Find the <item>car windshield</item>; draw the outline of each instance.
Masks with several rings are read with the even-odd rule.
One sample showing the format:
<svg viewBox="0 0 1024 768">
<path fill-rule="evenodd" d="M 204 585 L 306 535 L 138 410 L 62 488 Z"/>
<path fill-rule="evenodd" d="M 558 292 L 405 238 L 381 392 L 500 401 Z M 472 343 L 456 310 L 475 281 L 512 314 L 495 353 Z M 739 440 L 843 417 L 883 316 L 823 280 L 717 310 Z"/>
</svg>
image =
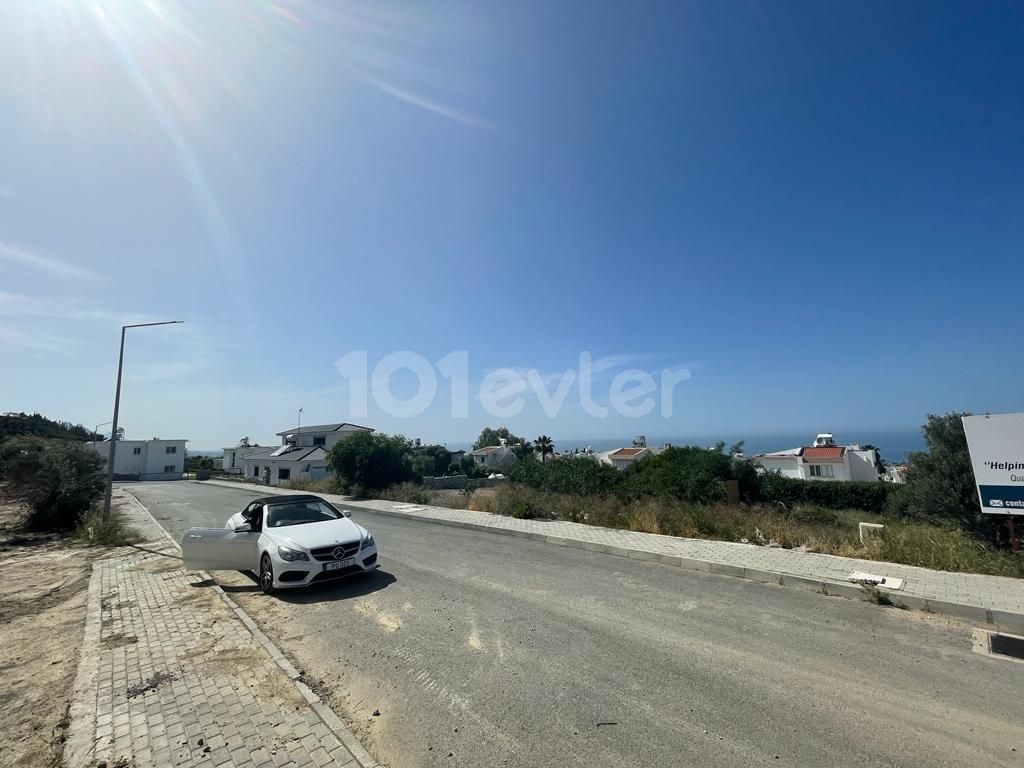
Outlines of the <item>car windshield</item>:
<svg viewBox="0 0 1024 768">
<path fill-rule="evenodd" d="M 280 503 L 268 505 L 267 510 L 267 526 L 273 528 L 339 519 L 342 515 L 330 505 L 322 501 L 310 500 L 308 501 Z"/>
</svg>

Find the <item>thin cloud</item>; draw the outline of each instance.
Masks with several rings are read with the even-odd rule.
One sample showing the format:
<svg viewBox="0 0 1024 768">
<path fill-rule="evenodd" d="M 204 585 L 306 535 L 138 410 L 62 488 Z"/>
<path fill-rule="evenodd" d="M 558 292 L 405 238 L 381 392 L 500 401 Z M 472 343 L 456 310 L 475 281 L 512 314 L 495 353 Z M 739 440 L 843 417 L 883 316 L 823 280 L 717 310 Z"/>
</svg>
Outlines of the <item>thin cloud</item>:
<svg viewBox="0 0 1024 768">
<path fill-rule="evenodd" d="M 0 242 L 0 260 L 5 260 L 50 272 L 62 278 L 94 279 L 98 276 L 90 271 L 70 263 L 37 253 L 9 242 Z"/>
<path fill-rule="evenodd" d="M 490 123 L 470 114 L 460 111 L 427 99 L 369 75 L 363 74 L 365 80 L 383 92 L 407 103 L 447 118 L 476 128 L 487 129 L 494 128 Z"/>
<path fill-rule="evenodd" d="M 61 337 L 36 333 L 29 333 L 14 328 L 0 327 L 0 345 L 20 347 L 37 351 L 52 352 L 63 352 L 68 350 L 72 344 L 71 340 Z"/>
<path fill-rule="evenodd" d="M 121 313 L 112 312 L 103 308 L 83 306 L 77 299 L 63 300 L 55 300 L 0 291 L 0 316 L 35 317 L 58 320 L 87 321 L 101 321 L 115 323 L 119 325 L 150 321 L 155 318 L 139 314 Z"/>
</svg>

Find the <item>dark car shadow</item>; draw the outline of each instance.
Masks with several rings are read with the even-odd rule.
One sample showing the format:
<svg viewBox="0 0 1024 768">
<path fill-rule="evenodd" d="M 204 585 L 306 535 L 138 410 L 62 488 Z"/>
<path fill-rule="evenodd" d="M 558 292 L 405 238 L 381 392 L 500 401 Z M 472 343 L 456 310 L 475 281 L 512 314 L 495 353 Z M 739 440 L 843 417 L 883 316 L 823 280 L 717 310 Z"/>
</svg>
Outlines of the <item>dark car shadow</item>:
<svg viewBox="0 0 1024 768">
<path fill-rule="evenodd" d="M 294 604 L 309 604 L 350 599 L 367 595 L 381 590 L 398 580 L 393 574 L 377 569 L 365 575 L 355 575 L 338 581 L 291 589 L 280 589 L 273 594 L 275 599 Z M 224 593 L 253 593 L 260 592 L 257 577 L 254 573 L 246 571 L 238 572 L 252 581 L 252 585 L 220 585 Z M 215 582 L 211 580 L 192 584 L 199 587 L 213 586 Z"/>
<path fill-rule="evenodd" d="M 334 582 L 328 582 L 298 589 L 278 590 L 274 596 L 281 601 L 296 604 L 309 604 L 345 600 L 364 596 L 384 589 L 398 580 L 391 573 L 377 569 L 365 575 L 354 576 Z"/>
</svg>

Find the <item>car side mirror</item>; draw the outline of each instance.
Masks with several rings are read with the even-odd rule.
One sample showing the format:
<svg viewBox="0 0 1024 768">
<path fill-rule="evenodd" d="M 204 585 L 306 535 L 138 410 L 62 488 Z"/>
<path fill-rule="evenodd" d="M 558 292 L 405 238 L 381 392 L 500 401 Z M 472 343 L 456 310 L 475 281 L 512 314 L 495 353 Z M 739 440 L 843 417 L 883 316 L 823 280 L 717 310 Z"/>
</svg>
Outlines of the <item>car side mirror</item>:
<svg viewBox="0 0 1024 768">
<path fill-rule="evenodd" d="M 343 517 L 350 518 L 352 514 L 350 510 L 342 510 Z"/>
<path fill-rule="evenodd" d="M 244 523 L 234 528 L 234 533 L 241 533 L 252 532 L 252 527 L 249 523 Z"/>
</svg>

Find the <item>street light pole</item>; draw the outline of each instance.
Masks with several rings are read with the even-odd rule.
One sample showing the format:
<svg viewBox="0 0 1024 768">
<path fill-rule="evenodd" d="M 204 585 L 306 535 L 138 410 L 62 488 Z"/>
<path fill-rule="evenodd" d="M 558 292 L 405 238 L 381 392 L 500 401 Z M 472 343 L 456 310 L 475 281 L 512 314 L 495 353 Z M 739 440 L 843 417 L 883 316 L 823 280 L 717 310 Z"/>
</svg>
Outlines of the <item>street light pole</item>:
<svg viewBox="0 0 1024 768">
<path fill-rule="evenodd" d="M 128 328 L 146 327 L 181 323 L 185 321 L 164 321 L 160 322 L 123 325 L 121 331 L 120 349 L 116 388 L 110 445 L 108 456 L 107 476 L 102 519 L 106 523 L 110 517 L 113 477 L 119 413 L 119 404 L 121 389 L 124 353 L 125 333 Z"/>
</svg>

